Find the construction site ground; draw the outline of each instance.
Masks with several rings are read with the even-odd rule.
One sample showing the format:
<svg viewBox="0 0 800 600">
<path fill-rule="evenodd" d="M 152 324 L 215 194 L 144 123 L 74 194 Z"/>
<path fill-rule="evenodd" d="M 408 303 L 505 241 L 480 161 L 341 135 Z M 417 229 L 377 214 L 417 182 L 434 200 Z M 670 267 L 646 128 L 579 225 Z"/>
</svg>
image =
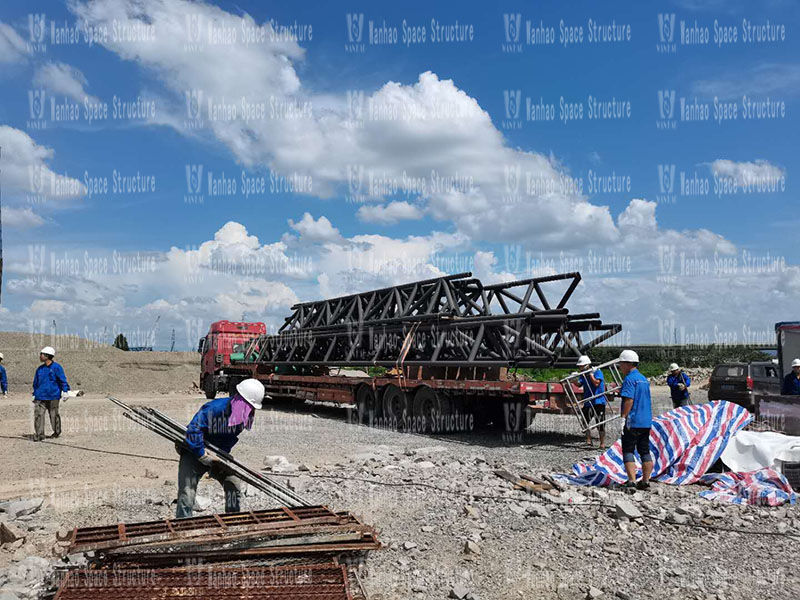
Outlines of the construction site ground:
<svg viewBox="0 0 800 600">
<path fill-rule="evenodd" d="M 654 484 L 652 490 L 631 495 L 617 491 L 571 488 L 554 504 L 519 490 L 493 473 L 497 469 L 530 474 L 569 470 L 573 463 L 598 451 L 587 448 L 573 416 L 538 415 L 532 426 L 534 433 L 509 437 L 502 429 L 436 436 L 391 432 L 349 424 L 345 409 L 318 405 L 282 404 L 259 411 L 253 431 L 243 434 L 234 452 L 238 459 L 259 469 L 267 463 L 309 501 L 352 512 L 377 528 L 385 548 L 371 553 L 361 573 L 372 600 L 454 597 L 493 600 L 524 598 L 796 598 L 800 585 L 796 563 L 800 525 L 800 510 L 796 507 L 771 508 L 715 504 L 697 497 L 700 486 L 675 487 Z M 170 444 L 120 416 L 120 411 L 100 393 L 69 400 L 62 410 L 63 436 L 40 443 L 29 440 L 34 412 L 27 389 L 0 399 L 0 451 L 3 461 L 0 498 L 46 498 L 41 509 L 17 521 L 29 530 L 24 544 L 4 545 L 0 555 L 0 569 L 33 555 L 51 559 L 56 531 L 74 527 L 173 517 L 178 457 Z M 205 400 L 200 394 L 117 394 L 125 403 L 152 405 L 185 424 Z M 206 479 L 200 483 L 198 504 L 207 512 L 223 510 L 222 490 L 216 482 Z M 628 500 L 644 517 L 639 519 L 620 518 L 613 505 Z M 660 412 L 670 407 L 666 387 L 653 387 L 654 402 Z M 269 500 L 250 494 L 244 498 L 244 509 L 274 507 Z"/>
</svg>

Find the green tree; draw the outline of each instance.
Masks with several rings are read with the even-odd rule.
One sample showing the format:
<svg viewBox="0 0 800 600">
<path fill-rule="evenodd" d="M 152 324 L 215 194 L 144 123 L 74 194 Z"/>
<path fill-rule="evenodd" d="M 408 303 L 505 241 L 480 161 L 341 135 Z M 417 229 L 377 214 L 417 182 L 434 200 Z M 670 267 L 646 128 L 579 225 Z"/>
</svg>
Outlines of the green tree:
<svg viewBox="0 0 800 600">
<path fill-rule="evenodd" d="M 113 343 L 113 346 L 121 350 L 125 351 L 129 350 L 128 342 L 124 335 L 120 333 L 116 337 Z"/>
</svg>

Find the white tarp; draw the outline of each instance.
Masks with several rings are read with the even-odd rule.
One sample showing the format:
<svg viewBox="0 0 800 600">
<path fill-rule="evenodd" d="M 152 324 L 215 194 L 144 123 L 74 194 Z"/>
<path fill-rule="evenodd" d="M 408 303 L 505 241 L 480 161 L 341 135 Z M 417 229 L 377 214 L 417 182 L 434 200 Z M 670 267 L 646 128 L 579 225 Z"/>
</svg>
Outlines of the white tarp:
<svg viewBox="0 0 800 600">
<path fill-rule="evenodd" d="M 800 437 L 790 436 L 772 432 L 758 432 L 742 430 L 734 435 L 722 453 L 721 459 L 730 470 L 736 472 L 754 471 L 766 467 L 772 467 L 782 472 L 783 463 L 800 462 Z"/>
</svg>

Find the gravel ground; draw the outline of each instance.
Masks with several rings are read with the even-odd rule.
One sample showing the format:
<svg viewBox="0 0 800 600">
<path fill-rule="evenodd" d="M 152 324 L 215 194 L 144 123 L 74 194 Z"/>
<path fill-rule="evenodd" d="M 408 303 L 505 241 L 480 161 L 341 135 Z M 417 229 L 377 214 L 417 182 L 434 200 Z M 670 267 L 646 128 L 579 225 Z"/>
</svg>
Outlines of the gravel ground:
<svg viewBox="0 0 800 600">
<path fill-rule="evenodd" d="M 242 436 L 235 453 L 240 460 L 261 468 L 268 456 L 284 456 L 292 466 L 279 475 L 313 502 L 352 512 L 377 528 L 385 549 L 371 553 L 361 572 L 371 599 L 446 598 L 452 594 L 484 600 L 522 598 L 788 598 L 800 595 L 800 583 L 795 566 L 800 528 L 798 507 L 761 508 L 718 505 L 696 497 L 699 486 L 679 488 L 655 484 L 650 492 L 626 495 L 621 492 L 572 488 L 560 497 L 573 503 L 560 504 L 520 492 L 492 473 L 497 467 L 528 474 L 568 470 L 574 462 L 597 452 L 587 447 L 573 417 L 539 415 L 531 433 L 511 440 L 495 429 L 460 435 L 429 436 L 389 432 L 348 424 L 343 408 L 287 404 L 259 412 L 254 430 Z M 0 446 L 4 460 L 0 498 L 46 498 L 43 508 L 13 523 L 29 530 L 25 543 L 5 544 L 0 552 L 0 567 L 11 566 L 13 578 L 0 575 L 0 584 L 24 597 L 19 581 L 21 564 L 33 571 L 32 555 L 52 559 L 55 531 L 66 528 L 151 519 L 174 514 L 177 458 L 170 444 L 119 417 L 117 409 L 104 398 L 91 394 L 68 402 L 63 413 L 65 435 L 38 445 L 22 437 L 30 433 L 32 417 L 28 395 L 14 394 L 0 403 Z M 199 396 L 120 396 L 126 402 L 152 405 L 185 423 L 205 400 Z M 214 481 L 202 480 L 199 493 L 214 511 L 223 509 L 221 490 Z M 621 500 L 628 501 L 645 516 L 639 519 L 616 518 L 614 504 Z M 245 508 L 273 507 L 271 500 L 248 494 Z M 658 409 L 669 405 L 666 388 L 656 387 L 653 392 Z"/>
</svg>

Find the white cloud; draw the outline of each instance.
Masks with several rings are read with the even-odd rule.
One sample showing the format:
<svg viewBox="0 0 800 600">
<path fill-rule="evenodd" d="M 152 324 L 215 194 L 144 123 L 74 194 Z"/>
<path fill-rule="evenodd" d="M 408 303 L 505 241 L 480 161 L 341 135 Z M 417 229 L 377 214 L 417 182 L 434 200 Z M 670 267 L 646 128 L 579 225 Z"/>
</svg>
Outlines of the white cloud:
<svg viewBox="0 0 800 600">
<path fill-rule="evenodd" d="M 362 205 L 357 212 L 358 218 L 365 222 L 385 225 L 394 224 L 403 220 L 420 220 L 423 216 L 422 211 L 416 206 L 406 201 L 395 201 L 385 205 Z"/>
<path fill-rule="evenodd" d="M 44 219 L 33 211 L 30 207 L 20 208 L 7 206 L 2 208 L 2 219 L 3 225 L 9 227 L 17 229 L 27 229 L 40 226 L 45 223 Z"/>
<path fill-rule="evenodd" d="M 736 162 L 726 159 L 718 159 L 709 164 L 713 174 L 721 178 L 729 178 L 735 181 L 739 186 L 747 188 L 755 185 L 759 182 L 775 182 L 785 177 L 785 171 L 781 168 L 774 165 L 765 160 L 756 160 L 752 162 Z"/>
<path fill-rule="evenodd" d="M 67 200 L 82 196 L 86 193 L 86 187 L 81 181 L 65 174 L 54 171 L 46 164 L 54 158 L 54 151 L 50 148 L 39 145 L 25 132 L 6 125 L 0 125 L 0 145 L 2 149 L 4 196 L 4 200 L 10 196 L 12 201 L 19 200 L 24 196 L 34 195 L 41 199 L 54 201 L 52 206 L 61 206 Z"/>
<path fill-rule="evenodd" d="M 23 39 L 10 25 L 0 22 L 0 63 L 8 64 L 24 62 L 29 54 L 27 46 Z"/>
<path fill-rule="evenodd" d="M 338 229 L 332 226 L 331 222 L 325 216 L 321 216 L 316 221 L 311 214 L 306 211 L 300 221 L 296 223 L 290 219 L 288 222 L 291 228 L 300 233 L 300 240 L 309 242 L 338 243 L 343 239 Z"/>
<path fill-rule="evenodd" d="M 91 103 L 98 100 L 87 93 L 84 88 L 88 85 L 87 79 L 79 69 L 61 62 L 48 62 L 37 67 L 31 83 L 38 88 L 44 88 L 53 93 L 66 96 L 78 102 L 83 102 L 87 97 Z"/>
<path fill-rule="evenodd" d="M 717 97 L 721 100 L 733 100 L 740 102 L 743 96 L 749 96 L 755 100 L 761 100 L 769 96 L 773 102 L 785 100 L 791 97 L 795 97 L 800 89 L 800 63 L 776 63 L 762 62 L 747 69 L 738 68 L 730 69 L 713 79 L 696 80 L 692 85 L 692 92 L 702 98 L 709 99 Z M 739 104 L 739 110 L 743 109 Z"/>
</svg>

